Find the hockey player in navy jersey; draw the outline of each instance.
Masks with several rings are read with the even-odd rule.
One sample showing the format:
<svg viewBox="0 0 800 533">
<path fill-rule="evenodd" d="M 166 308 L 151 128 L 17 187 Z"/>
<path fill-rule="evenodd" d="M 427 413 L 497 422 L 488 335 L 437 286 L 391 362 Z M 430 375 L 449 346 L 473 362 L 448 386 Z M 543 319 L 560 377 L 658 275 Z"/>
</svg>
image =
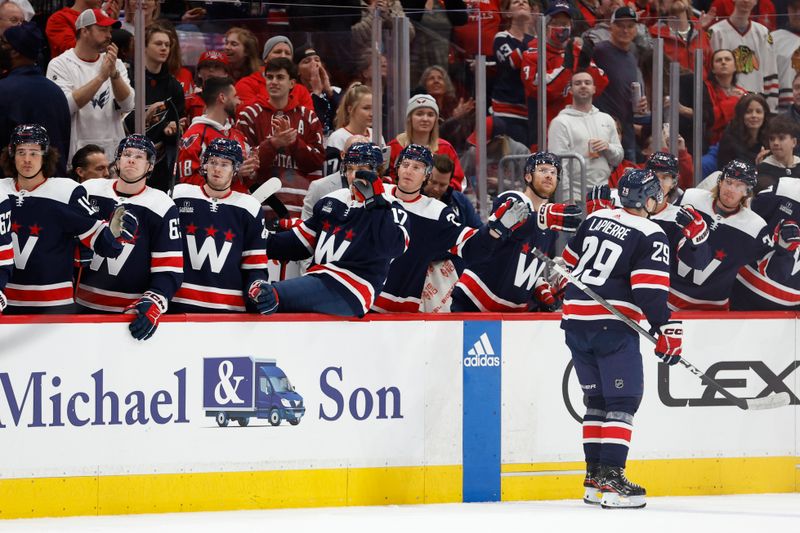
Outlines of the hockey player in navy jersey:
<svg viewBox="0 0 800 533">
<path fill-rule="evenodd" d="M 800 240 L 791 237 L 791 233 L 800 234 L 800 228 L 795 228 L 800 218 L 800 180 L 792 177 L 782 177 L 778 182 L 757 194 L 751 204 L 752 210 L 766 221 L 768 233 L 772 234 L 777 248 L 761 259 L 744 266 L 737 275 L 731 297 L 731 310 L 800 310 Z M 787 277 L 784 268 L 776 267 L 774 258 L 782 247 L 791 253 L 791 268 Z"/>
<path fill-rule="evenodd" d="M 514 312 L 533 310 L 551 310 L 556 301 L 550 286 L 543 276 L 544 265 L 533 254 L 533 249 L 539 249 L 552 256 L 558 229 L 573 233 L 581 223 L 579 206 L 549 203 L 550 197 L 555 193 L 561 174 L 561 163 L 557 156 L 549 152 L 537 152 L 527 158 L 524 177 L 526 186 L 523 192 L 508 191 L 498 196 L 494 203 L 493 214 L 510 199 L 526 204 L 533 212 L 544 215 L 531 217 L 507 239 L 496 247 L 492 254 L 469 262 L 453 291 L 450 311 L 455 312 L 475 312 L 479 311 Z"/>
<path fill-rule="evenodd" d="M 173 299 L 173 309 L 184 312 L 246 312 L 248 290 L 267 282 L 266 231 L 260 203 L 253 196 L 231 190 L 244 159 L 240 144 L 232 139 L 218 138 L 211 141 L 201 156 L 200 173 L 205 182 L 202 186 L 185 183 L 176 186 L 173 197 L 178 208 L 184 242 L 184 276 L 183 283 Z"/>
<path fill-rule="evenodd" d="M 0 191 L 0 315 L 4 311 L 7 305 L 7 299 L 4 293 L 5 286 L 10 278 L 13 270 L 13 263 L 14 253 L 11 234 L 11 201 L 5 192 Z"/>
<path fill-rule="evenodd" d="M 135 217 L 122 209 L 110 224 L 95 219 L 83 187 L 69 178 L 51 178 L 58 157 L 57 153 L 50 145 L 46 130 L 41 125 L 20 125 L 14 129 L 9 146 L 0 156 L 0 167 L 10 177 L 0 180 L 0 194 L 4 193 L 12 200 L 11 219 L 11 230 L 14 249 L 14 270 L 5 289 L 8 306 L 5 313 L 68 313 L 74 311 L 73 294 L 74 237 L 101 256 L 115 258 L 123 252 L 122 240 L 135 234 L 138 225 Z"/>
<path fill-rule="evenodd" d="M 643 368 L 637 333 L 575 286 L 571 283 L 566 287 L 561 324 L 585 398 L 587 409 L 583 424 L 583 445 L 587 467 L 584 501 L 610 508 L 623 507 L 644 507 L 646 490 L 627 480 L 624 473 L 632 431 L 632 423 L 643 394 Z M 666 235 L 658 225 L 647 218 L 663 200 L 659 179 L 649 170 L 633 170 L 622 176 L 619 185 L 619 197 L 622 209 L 601 209 L 588 216 L 563 252 L 563 258 L 572 269 L 573 275 L 624 314 L 634 320 L 646 318 L 657 341 L 655 353 L 666 364 L 677 364 L 681 355 L 682 327 L 680 322 L 671 322 L 667 301 L 670 283 L 669 269 L 670 253 Z"/>
<path fill-rule="evenodd" d="M 498 239 L 507 239 L 510 234 L 524 223 L 531 213 L 528 205 L 513 198 L 508 199 L 492 216 L 486 226 L 474 228 L 459 224 L 455 213 L 441 201 L 422 195 L 421 192 L 430 176 L 433 168 L 433 158 L 429 149 L 421 145 L 409 144 L 398 156 L 396 166 L 398 179 L 396 186 L 389 186 L 387 193 L 396 198 L 408 214 L 411 244 L 406 252 L 392 263 L 382 292 L 376 299 L 371 309 L 378 312 L 419 312 L 428 265 L 447 251 L 466 259 L 489 256 Z"/>
<path fill-rule="evenodd" d="M 267 254 L 270 259 L 293 260 L 312 258 L 311 265 L 304 276 L 271 283 L 262 282 L 250 289 L 250 297 L 263 315 L 278 312 L 316 312 L 344 316 L 362 317 L 370 308 L 383 287 L 391 262 L 406 251 L 409 245 L 408 214 L 399 203 L 385 192 L 381 179 L 374 171 L 358 170 L 349 188 L 338 189 L 322 197 L 315 205 L 311 216 L 288 231 L 271 235 L 267 242 Z M 364 144 L 365 150 L 348 151 L 348 165 L 375 167 L 375 162 L 370 145 Z"/>
<path fill-rule="evenodd" d="M 143 135 L 133 134 L 123 139 L 118 146 L 114 163 L 117 179 L 92 179 L 83 183 L 93 210 L 101 220 L 111 220 L 120 205 L 138 221 L 138 229 L 123 245 L 123 251 L 117 258 L 107 259 L 95 253 L 89 264 L 83 267 L 77 288 L 76 301 L 80 307 L 93 311 L 122 312 L 137 314 L 129 326 L 133 338 L 144 340 L 152 336 L 156 329 L 161 315 L 167 311 L 168 303 L 180 285 L 183 275 L 183 256 L 177 208 L 166 193 L 148 186 L 146 182 L 154 169 L 156 149 L 152 141 Z"/>
<path fill-rule="evenodd" d="M 712 260 L 703 268 L 697 268 L 687 264 L 679 257 L 672 265 L 669 304 L 672 309 L 725 310 L 729 308 L 729 298 L 738 272 L 744 266 L 761 260 L 773 250 L 773 232 L 769 230 L 764 219 L 747 207 L 757 181 L 756 169 L 748 163 L 734 159 L 723 168 L 713 192 L 695 188 L 686 191 L 681 201 L 681 206 L 691 206 L 702 215 L 710 229 L 708 244 Z M 797 224 L 784 220 L 776 229 L 778 237 L 770 263 L 773 280 L 781 281 L 790 275 L 793 249 L 800 238 L 797 234 Z"/>
</svg>

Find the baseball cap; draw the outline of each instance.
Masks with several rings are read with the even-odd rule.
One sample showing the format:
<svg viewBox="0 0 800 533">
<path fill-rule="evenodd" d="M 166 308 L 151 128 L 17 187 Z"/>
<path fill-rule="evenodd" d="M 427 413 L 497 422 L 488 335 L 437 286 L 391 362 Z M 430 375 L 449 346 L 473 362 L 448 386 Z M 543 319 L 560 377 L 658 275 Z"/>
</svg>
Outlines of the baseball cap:
<svg viewBox="0 0 800 533">
<path fill-rule="evenodd" d="M 439 113 L 439 110 L 437 102 L 431 95 L 425 94 L 420 94 L 413 96 L 409 99 L 407 107 L 407 116 L 417 109 L 420 108 L 432 108 L 436 113 L 438 117 Z"/>
<path fill-rule="evenodd" d="M 12 48 L 22 55 L 30 59 L 37 59 L 39 53 L 44 43 L 44 39 L 37 25 L 32 22 L 25 22 L 19 25 L 10 27 L 5 30 L 3 36 Z"/>
<path fill-rule="evenodd" d="M 302 60 L 308 57 L 319 56 L 319 54 L 312 46 L 308 45 L 304 45 L 294 51 L 293 58 L 294 63 L 299 65 Z"/>
<path fill-rule="evenodd" d="M 612 24 L 617 21 L 623 19 L 631 19 L 638 22 L 638 16 L 635 10 L 629 6 L 624 6 L 619 8 L 613 13 L 610 21 Z"/>
<path fill-rule="evenodd" d="M 75 24 L 75 28 L 76 30 L 93 25 L 97 25 L 107 27 L 118 28 L 121 26 L 121 22 L 108 16 L 99 8 L 98 8 L 84 10 L 78 17 Z"/>
<path fill-rule="evenodd" d="M 546 10 L 545 15 L 549 17 L 559 13 L 565 13 L 572 17 L 571 8 L 569 3 L 565 0 L 557 0 Z"/>
<path fill-rule="evenodd" d="M 226 55 L 220 51 L 214 50 L 208 50 L 201 55 L 198 61 L 198 67 L 206 63 L 218 63 L 222 64 L 227 67 L 229 65 L 229 61 Z"/>
</svg>

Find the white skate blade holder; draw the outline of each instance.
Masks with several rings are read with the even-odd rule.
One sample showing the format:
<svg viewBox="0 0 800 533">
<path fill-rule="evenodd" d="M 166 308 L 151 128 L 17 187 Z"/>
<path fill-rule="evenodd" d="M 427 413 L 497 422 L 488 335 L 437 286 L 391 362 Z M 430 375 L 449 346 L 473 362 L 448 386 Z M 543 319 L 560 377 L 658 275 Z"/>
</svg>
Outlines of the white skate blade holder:
<svg viewBox="0 0 800 533">
<path fill-rule="evenodd" d="M 601 504 L 602 494 L 599 488 L 591 487 L 585 487 L 584 496 L 583 500 L 586 504 L 593 505 L 597 505 Z"/>
<path fill-rule="evenodd" d="M 646 495 L 630 496 L 625 496 L 615 492 L 604 492 L 602 494 L 601 507 L 605 509 L 636 509 L 645 507 L 646 503 Z"/>
</svg>

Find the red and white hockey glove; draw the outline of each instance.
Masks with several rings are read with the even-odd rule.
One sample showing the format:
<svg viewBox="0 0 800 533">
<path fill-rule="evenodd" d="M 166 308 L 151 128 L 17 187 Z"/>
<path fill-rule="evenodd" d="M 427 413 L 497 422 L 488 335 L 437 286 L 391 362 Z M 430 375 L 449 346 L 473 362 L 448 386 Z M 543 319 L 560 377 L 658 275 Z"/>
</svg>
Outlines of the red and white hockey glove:
<svg viewBox="0 0 800 533">
<path fill-rule="evenodd" d="M 691 206 L 686 206 L 680 208 L 676 214 L 675 221 L 676 225 L 681 229 L 682 233 L 692 244 L 696 246 L 706 241 L 709 235 L 709 231 L 708 226 L 700 213 Z"/>
<path fill-rule="evenodd" d="M 662 363 L 669 365 L 675 365 L 681 360 L 683 330 L 682 321 L 670 321 L 659 327 L 651 329 L 651 334 L 656 336 L 657 342 L 655 348 L 655 355 L 660 358 Z"/>
<path fill-rule="evenodd" d="M 795 221 L 787 220 L 782 220 L 775 229 L 773 239 L 776 245 L 777 246 L 786 251 L 792 253 L 800 246 L 800 227 Z"/>
<path fill-rule="evenodd" d="M 569 281 L 566 277 L 561 275 L 555 268 L 549 268 L 548 271 L 547 281 L 549 284 L 554 297 L 563 299 L 563 293 Z M 572 270 L 561 256 L 553 258 L 553 262 L 568 271 Z"/>
<path fill-rule="evenodd" d="M 552 308 L 556 303 L 556 299 L 553 293 L 553 290 L 551 286 L 543 277 L 540 277 L 535 280 L 533 293 L 535 299 L 547 308 Z"/>
<path fill-rule="evenodd" d="M 138 340 L 147 340 L 154 334 L 157 328 L 161 315 L 167 311 L 167 300 L 161 295 L 152 291 L 146 291 L 135 303 L 128 306 L 123 312 L 127 314 L 134 313 L 137 315 L 129 325 L 129 329 L 133 337 Z"/>
<path fill-rule="evenodd" d="M 124 206 L 118 206 L 115 210 L 109 223 L 110 230 L 115 238 L 121 242 L 133 242 L 136 233 L 138 229 L 138 218 L 131 212 L 126 210 Z"/>
<path fill-rule="evenodd" d="M 0 291 L 0 315 L 4 311 L 7 306 L 8 302 L 6 297 L 2 291 Z"/>
<path fill-rule="evenodd" d="M 385 191 L 383 185 L 381 178 L 375 173 L 370 171 L 361 170 L 355 172 L 355 178 L 353 182 L 353 188 L 356 200 L 364 202 L 366 209 L 381 208 L 389 207 L 389 203 L 383 195 Z"/>
<path fill-rule="evenodd" d="M 586 203 L 587 214 L 591 214 L 595 211 L 602 209 L 609 209 L 613 208 L 613 202 L 611 198 L 611 191 L 608 185 L 598 185 L 593 187 L 587 194 Z"/>
<path fill-rule="evenodd" d="M 513 232 L 524 224 L 530 215 L 531 211 L 527 203 L 510 199 L 499 206 L 489 218 L 488 223 L 489 229 L 495 232 L 504 240 L 508 238 Z"/>
<path fill-rule="evenodd" d="M 279 298 L 277 292 L 269 281 L 259 279 L 254 281 L 250 286 L 248 290 L 248 296 L 250 300 L 255 306 L 258 312 L 265 315 L 274 313 L 278 310 Z"/>
<path fill-rule="evenodd" d="M 581 209 L 576 205 L 547 203 L 541 206 L 538 211 L 537 216 L 537 225 L 542 230 L 548 229 L 557 231 L 574 232 L 576 231 L 581 222 Z"/>
</svg>

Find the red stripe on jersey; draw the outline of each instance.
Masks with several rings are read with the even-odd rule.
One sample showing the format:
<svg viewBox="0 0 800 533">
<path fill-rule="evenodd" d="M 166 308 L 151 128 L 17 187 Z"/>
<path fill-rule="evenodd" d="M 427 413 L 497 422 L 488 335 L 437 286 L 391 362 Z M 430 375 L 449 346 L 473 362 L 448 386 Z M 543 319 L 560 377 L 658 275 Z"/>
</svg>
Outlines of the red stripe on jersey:
<svg viewBox="0 0 800 533">
<path fill-rule="evenodd" d="M 451 254 L 461 256 L 461 252 L 463 249 L 463 247 L 466 243 L 478 230 L 474 228 L 469 228 L 461 233 L 457 242 L 449 251 Z"/>
<path fill-rule="evenodd" d="M 528 114 L 527 106 L 523 104 L 513 104 L 499 101 L 492 99 L 492 110 L 494 115 L 503 115 L 524 118 L 527 120 Z"/>
<path fill-rule="evenodd" d="M 583 439 L 597 439 L 601 438 L 602 432 L 602 426 L 598 425 L 589 425 L 583 424 Z"/>
<path fill-rule="evenodd" d="M 570 247 L 565 247 L 562 253 L 562 257 L 566 262 L 569 265 L 574 268 L 577 264 L 579 258 L 568 248 Z"/>
<path fill-rule="evenodd" d="M 79 240 L 81 243 L 88 248 L 93 249 L 94 240 L 99 234 L 106 226 L 104 225 L 99 225 L 97 229 Z"/>
<path fill-rule="evenodd" d="M 86 289 L 82 286 L 79 286 L 76 297 L 90 304 L 96 304 L 101 306 L 118 308 L 121 310 L 136 302 L 138 298 L 130 298 L 100 294 Z"/>
<path fill-rule="evenodd" d="M 399 312 L 418 313 L 420 304 L 421 303 L 412 301 L 398 302 L 387 298 L 379 294 L 375 300 L 374 306 L 388 312 Z"/>
<path fill-rule="evenodd" d="M 630 279 L 631 285 L 646 284 L 652 284 L 661 285 L 668 290 L 669 286 L 669 276 L 666 272 L 662 275 L 650 274 L 632 274 Z"/>
<path fill-rule="evenodd" d="M 244 265 L 263 265 L 265 269 L 268 259 L 266 253 L 259 253 L 257 254 L 245 256 L 243 254 L 241 264 Z"/>
<path fill-rule="evenodd" d="M 745 281 L 762 292 L 777 299 L 784 301 L 784 305 L 792 305 L 800 303 L 800 294 L 796 292 L 792 292 L 788 291 L 783 287 L 768 278 L 759 276 L 752 271 L 750 267 L 746 267 L 740 270 L 739 275 Z"/>
<path fill-rule="evenodd" d="M 629 428 L 625 428 L 617 426 L 603 426 L 601 429 L 601 439 L 617 439 L 624 440 L 630 442 L 632 434 L 632 430 Z"/>
<path fill-rule="evenodd" d="M 0 248 L 0 261 L 3 261 L 12 260 L 14 256 L 13 247 L 11 246 L 7 246 L 9 247 Z"/>
<path fill-rule="evenodd" d="M 339 280 L 344 282 L 357 292 L 360 296 L 366 312 L 372 307 L 372 292 L 371 287 L 357 280 L 342 269 L 332 269 L 325 265 L 317 265 L 308 270 L 309 273 L 327 273 Z"/>
<path fill-rule="evenodd" d="M 562 311 L 563 315 L 585 316 L 608 317 L 614 317 L 611 313 L 600 304 L 578 305 L 568 303 L 564 303 Z M 621 306 L 617 306 L 617 309 L 624 315 L 632 319 L 637 321 L 644 318 L 642 314 L 633 310 Z"/>
<path fill-rule="evenodd" d="M 64 300 L 72 300 L 73 296 L 73 290 L 71 286 L 61 287 L 51 289 L 39 290 L 20 287 L 14 287 L 7 285 L 4 292 L 8 300 L 27 302 L 60 302 Z M 56 305 L 61 305 L 61 303 L 57 303 Z"/>
<path fill-rule="evenodd" d="M 303 222 L 301 224 L 292 228 L 292 231 L 296 232 L 303 242 L 309 250 L 313 251 L 316 245 L 316 235 L 310 232 Z"/>
<path fill-rule="evenodd" d="M 175 298 L 182 298 L 199 302 L 204 302 L 214 304 L 220 304 L 230 306 L 244 307 L 245 303 L 242 295 L 236 295 L 222 294 L 211 291 L 201 290 L 181 286 L 175 295 Z"/>
<path fill-rule="evenodd" d="M 713 310 L 720 311 L 729 309 L 729 301 L 727 298 L 724 304 L 719 304 L 711 302 L 691 302 L 680 297 L 671 291 L 668 296 L 668 303 L 676 309 L 685 310 Z"/>
<path fill-rule="evenodd" d="M 472 277 L 471 272 L 465 271 L 459 279 L 458 282 L 472 294 L 486 311 L 495 312 L 518 312 L 525 311 L 527 306 L 523 304 L 515 307 L 499 302 L 494 298 L 479 284 L 477 280 Z"/>
<path fill-rule="evenodd" d="M 184 255 L 180 254 L 173 257 L 151 257 L 151 268 L 159 268 L 170 267 L 179 269 L 183 271 L 184 264 L 183 260 L 183 256 Z"/>
</svg>

